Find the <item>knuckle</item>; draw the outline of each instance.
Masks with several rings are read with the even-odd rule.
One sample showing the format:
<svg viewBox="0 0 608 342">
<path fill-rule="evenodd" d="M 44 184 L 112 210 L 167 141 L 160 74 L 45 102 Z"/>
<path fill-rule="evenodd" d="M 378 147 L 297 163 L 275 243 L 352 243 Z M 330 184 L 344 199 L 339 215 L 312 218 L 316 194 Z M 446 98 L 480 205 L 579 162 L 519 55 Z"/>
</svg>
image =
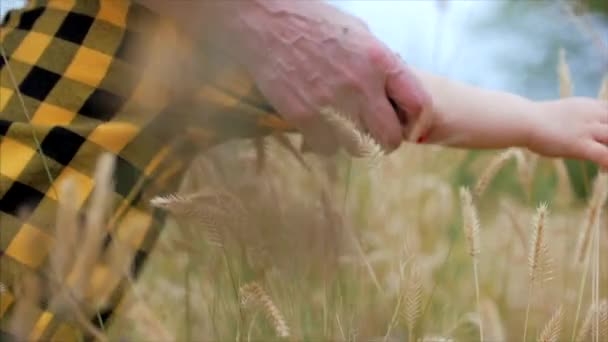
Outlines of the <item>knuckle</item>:
<svg viewBox="0 0 608 342">
<path fill-rule="evenodd" d="M 372 39 L 368 44 L 365 50 L 366 56 L 368 60 L 372 65 L 382 67 L 382 68 L 387 67 L 390 63 L 392 56 L 385 46 L 379 42 Z"/>
</svg>

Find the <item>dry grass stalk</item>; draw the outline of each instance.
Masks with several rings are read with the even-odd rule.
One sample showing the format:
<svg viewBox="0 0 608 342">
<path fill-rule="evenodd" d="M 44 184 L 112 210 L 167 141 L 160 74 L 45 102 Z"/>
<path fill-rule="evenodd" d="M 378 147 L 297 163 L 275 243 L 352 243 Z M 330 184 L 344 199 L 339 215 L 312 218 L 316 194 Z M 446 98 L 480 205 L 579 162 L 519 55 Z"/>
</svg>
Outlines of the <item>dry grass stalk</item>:
<svg viewBox="0 0 608 342">
<path fill-rule="evenodd" d="M 588 206 L 584 224 L 579 237 L 575 258 L 575 262 L 580 264 L 584 262 L 590 249 L 592 229 L 599 224 L 603 206 L 608 196 L 608 173 L 604 172 L 600 172 L 596 177 L 593 189 L 593 193 Z"/>
<path fill-rule="evenodd" d="M 573 93 L 573 84 L 571 78 L 571 74 L 569 66 L 566 60 L 566 53 L 564 49 L 560 47 L 559 53 L 557 71 L 559 79 L 560 95 L 561 98 L 571 97 Z"/>
<path fill-rule="evenodd" d="M 19 340 L 27 341 L 31 339 L 30 330 L 36 318 L 37 305 L 40 299 L 40 294 L 41 290 L 39 281 L 37 277 L 31 274 L 27 274 L 17 283 L 16 294 L 17 300 L 15 306 L 9 325 L 9 332 L 13 334 Z"/>
<path fill-rule="evenodd" d="M 608 74 L 606 74 L 603 79 L 602 84 L 599 91 L 598 96 L 599 99 L 601 100 L 608 101 Z"/>
<path fill-rule="evenodd" d="M 545 227 L 547 212 L 547 208 L 546 204 L 541 204 L 538 208 L 535 216 L 534 221 L 528 254 L 529 283 L 529 287 L 527 305 L 525 317 L 523 341 L 526 341 L 531 303 L 533 290 L 534 285 L 538 282 L 540 283 L 549 278 L 551 273 L 551 261 L 548 252 L 548 247 L 545 238 Z"/>
<path fill-rule="evenodd" d="M 480 252 L 480 244 L 479 221 L 476 207 L 473 202 L 472 196 L 468 188 L 464 187 L 460 187 L 460 196 L 462 204 L 463 227 L 465 235 L 468 241 L 469 253 L 472 257 L 474 277 L 476 299 L 478 315 L 481 317 L 480 293 L 479 285 L 478 264 L 478 256 Z M 481 321 L 479 323 L 479 332 L 480 340 L 483 340 L 483 325 Z"/>
<path fill-rule="evenodd" d="M 332 108 L 323 108 L 321 111 L 321 115 L 334 131 L 341 145 L 354 157 L 367 158 L 373 161 L 384 154 L 383 149 L 370 135 L 361 132 L 353 121 Z"/>
<path fill-rule="evenodd" d="M 76 186 L 72 179 L 68 179 L 61 184 L 59 191 L 59 205 L 56 220 L 56 236 L 62 237 L 56 242 L 50 257 L 50 261 L 53 276 L 59 284 L 63 284 L 68 276 L 74 262 L 72 252 L 75 250 L 79 233 L 77 220 L 78 214 L 78 209 L 76 205 Z"/>
<path fill-rule="evenodd" d="M 306 170 L 311 171 L 311 168 L 304 158 L 302 154 L 293 144 L 287 135 L 280 133 L 275 133 L 272 137 L 279 145 L 287 150 Z"/>
<path fill-rule="evenodd" d="M 481 315 L 480 320 L 484 327 L 484 340 L 489 341 L 507 341 L 506 337 L 505 330 L 498 308 L 495 302 L 488 299 L 484 299 L 481 304 Z"/>
<path fill-rule="evenodd" d="M 573 193 L 571 185 L 570 179 L 566 165 L 563 159 L 554 159 L 552 162 L 557 175 L 558 180 L 557 189 L 556 200 L 566 203 L 573 197 Z"/>
<path fill-rule="evenodd" d="M 546 324 L 537 340 L 539 342 L 558 342 L 562 328 L 563 312 L 562 306 L 560 305 L 551 318 Z"/>
<path fill-rule="evenodd" d="M 600 341 L 604 341 L 608 340 L 608 299 L 603 299 L 600 304 L 598 311 L 599 319 L 598 318 L 599 324 L 599 339 Z"/>
<path fill-rule="evenodd" d="M 409 338 L 410 341 L 415 341 L 415 328 L 422 311 L 422 284 L 418 266 L 414 263 L 411 268 L 406 284 L 405 295 L 405 307 L 404 316 L 408 330 Z"/>
<path fill-rule="evenodd" d="M 462 204 L 463 228 L 468 244 L 468 250 L 470 255 L 475 259 L 480 252 L 479 229 L 479 221 L 476 207 L 475 206 L 470 192 L 467 188 L 463 187 L 460 190 L 460 196 Z"/>
<path fill-rule="evenodd" d="M 528 256 L 529 275 L 531 283 L 538 282 L 542 282 L 550 279 L 552 271 L 551 266 L 551 259 L 549 255 L 547 242 L 545 236 L 545 228 L 547 212 L 547 205 L 543 203 L 538 207 L 534 222 Z"/>
<path fill-rule="evenodd" d="M 515 148 L 511 148 L 503 152 L 498 155 L 491 160 L 488 167 L 484 171 L 480 177 L 474 189 L 474 193 L 478 198 L 482 196 L 485 191 L 498 172 L 506 165 L 508 161 L 513 158 L 517 159 L 518 165 L 524 165 L 521 167 L 525 167 L 525 157 L 521 151 L 521 150 Z"/>
<path fill-rule="evenodd" d="M 268 148 L 266 139 L 262 137 L 254 139 L 253 141 L 256 154 L 256 172 L 261 175 L 266 166 L 268 157 L 267 154 L 267 150 Z"/>
<path fill-rule="evenodd" d="M 420 341 L 423 342 L 453 342 L 454 340 L 453 338 L 445 336 L 439 336 L 429 335 L 431 336 L 426 336 L 421 339 Z"/>
<path fill-rule="evenodd" d="M 109 154 L 105 154 L 99 157 L 95 173 L 95 186 L 86 215 L 85 221 L 84 234 L 82 241 L 81 255 L 76 260 L 71 275 L 75 282 L 74 291 L 78 299 L 85 295 L 93 270 L 93 266 L 99 258 L 99 254 L 106 234 L 106 226 L 104 222 L 111 205 L 112 177 L 115 162 L 115 158 Z"/>
<path fill-rule="evenodd" d="M 281 312 L 261 286 L 255 282 L 254 282 L 241 286 L 239 290 L 242 303 L 246 306 L 253 305 L 263 310 L 267 317 L 267 318 L 272 324 L 276 332 L 277 336 L 285 338 L 290 336 L 289 328 Z"/>
<path fill-rule="evenodd" d="M 243 207 L 235 197 L 222 191 L 218 191 L 210 194 L 200 193 L 185 195 L 175 194 L 155 197 L 150 202 L 153 206 L 167 210 L 178 219 L 185 220 L 197 224 L 201 224 L 205 229 L 206 238 L 208 243 L 220 247 L 224 246 L 225 242 L 224 234 L 224 230 L 237 228 L 246 213 Z"/>
<path fill-rule="evenodd" d="M 590 305 L 584 320 L 576 336 L 576 342 L 583 342 L 587 341 L 587 337 L 596 323 L 596 319 L 599 324 L 599 329 L 597 329 L 599 332 L 598 336 L 600 341 L 603 341 L 602 338 L 608 338 L 608 300 L 604 299 L 600 302 L 599 308 L 594 305 Z"/>
<path fill-rule="evenodd" d="M 598 312 L 598 311 L 595 305 L 590 305 L 584 320 L 579 330 L 575 341 L 578 342 L 585 342 L 591 330 L 593 324 L 593 320 L 596 314 L 597 316 Z"/>
<path fill-rule="evenodd" d="M 142 325 L 140 331 L 146 339 L 148 341 L 175 341 L 176 339 L 166 330 L 162 321 L 156 317 L 155 313 L 141 300 L 137 300 L 128 310 L 126 316 Z"/>
</svg>

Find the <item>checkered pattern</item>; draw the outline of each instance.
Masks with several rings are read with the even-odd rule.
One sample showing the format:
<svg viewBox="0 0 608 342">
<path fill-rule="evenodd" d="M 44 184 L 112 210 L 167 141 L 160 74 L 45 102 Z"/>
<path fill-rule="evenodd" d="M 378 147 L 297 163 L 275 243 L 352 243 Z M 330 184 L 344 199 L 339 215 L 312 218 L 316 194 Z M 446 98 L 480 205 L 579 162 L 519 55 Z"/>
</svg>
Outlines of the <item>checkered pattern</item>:
<svg viewBox="0 0 608 342">
<path fill-rule="evenodd" d="M 32 270 L 43 274 L 47 267 L 49 250 L 55 241 L 53 221 L 58 204 L 56 190 L 65 179 L 74 179 L 78 185 L 78 205 L 84 208 L 94 187 L 93 175 L 96 158 L 105 151 L 117 155 L 114 201 L 116 209 L 111 218 L 112 234 L 118 234 L 127 223 L 139 222 L 144 228 L 132 243 L 138 248 L 134 268 L 138 270 L 154 243 L 162 224 L 162 215 L 149 208 L 147 200 L 151 194 L 167 192 L 174 189 L 181 173 L 198 150 L 230 138 L 249 137 L 289 128 L 273 111 L 256 90 L 251 80 L 211 47 L 198 52 L 170 25 L 145 8 L 125 0 L 50 0 L 30 1 L 25 9 L 9 12 L 0 30 L 0 43 L 8 60 L 0 59 L 0 281 L 9 286 L 24 273 Z M 63 321 L 42 305 L 31 328 L 30 339 L 73 340 L 76 335 L 69 322 Z M 8 286 L 0 295 L 0 338 L 9 337 L 3 329 L 10 318 L 15 299 Z M 194 56 L 199 70 L 187 74 L 179 70 L 180 56 Z M 173 56 L 168 75 L 160 75 L 167 52 Z M 180 89 L 180 77 L 189 77 L 188 89 Z"/>
</svg>

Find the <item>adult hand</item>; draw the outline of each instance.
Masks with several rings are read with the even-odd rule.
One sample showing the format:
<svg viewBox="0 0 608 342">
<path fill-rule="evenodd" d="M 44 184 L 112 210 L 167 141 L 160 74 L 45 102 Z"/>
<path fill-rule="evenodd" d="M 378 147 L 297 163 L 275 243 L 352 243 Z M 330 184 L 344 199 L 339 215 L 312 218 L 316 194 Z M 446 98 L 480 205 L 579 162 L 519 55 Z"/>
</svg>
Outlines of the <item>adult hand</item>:
<svg viewBox="0 0 608 342">
<path fill-rule="evenodd" d="M 362 21 L 345 13 L 330 5 L 319 1 L 258 1 L 241 2 L 234 10 L 228 25 L 239 48 L 237 55 L 253 76 L 261 92 L 282 116 L 302 131 L 309 147 L 318 152 L 332 153 L 338 146 L 334 135 L 319 117 L 320 108 L 329 106 L 350 117 L 364 130 L 369 132 L 386 150 L 394 150 L 410 132 L 425 106 L 430 105 L 430 98 L 402 60 L 373 35 Z"/>
<path fill-rule="evenodd" d="M 339 147 L 335 134 L 321 119 L 320 110 L 325 107 L 330 107 L 350 117 L 363 130 L 368 132 L 387 150 L 395 149 L 408 134 L 419 130 L 414 128 L 419 120 L 423 107 L 430 105 L 430 98 L 399 57 L 374 36 L 363 22 L 322 1 L 312 0 L 303 1 L 265 0 L 223 1 L 209 0 L 174 2 L 163 0 L 137 0 L 165 15 L 173 17 L 180 26 L 203 40 L 212 42 L 237 59 L 253 77 L 258 87 L 269 102 L 283 117 L 303 133 L 308 146 L 315 151 L 330 153 Z"/>
</svg>

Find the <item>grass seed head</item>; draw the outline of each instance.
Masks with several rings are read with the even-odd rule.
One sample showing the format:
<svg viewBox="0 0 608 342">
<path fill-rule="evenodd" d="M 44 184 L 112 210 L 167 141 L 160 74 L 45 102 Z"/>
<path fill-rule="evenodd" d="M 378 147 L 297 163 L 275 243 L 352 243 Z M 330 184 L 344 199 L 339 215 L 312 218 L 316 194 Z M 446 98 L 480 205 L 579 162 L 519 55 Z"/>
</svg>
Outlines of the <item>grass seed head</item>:
<svg viewBox="0 0 608 342">
<path fill-rule="evenodd" d="M 463 224 L 464 233 L 468 243 L 468 249 L 471 256 L 475 257 L 479 254 L 480 250 L 479 221 L 476 207 L 474 205 L 472 196 L 468 188 L 464 187 L 460 187 L 460 195 L 462 208 Z"/>
<path fill-rule="evenodd" d="M 528 259 L 529 273 L 530 279 L 532 282 L 537 281 L 542 282 L 550 279 L 551 273 L 551 260 L 548 251 L 548 247 L 545 236 L 547 209 L 547 205 L 543 203 L 538 208 L 534 219 L 534 223 L 530 242 Z"/>
<path fill-rule="evenodd" d="M 278 336 L 284 338 L 290 336 L 289 328 L 281 312 L 270 297 L 258 283 L 253 282 L 243 285 L 239 290 L 242 304 L 251 307 L 257 307 L 263 311 L 273 326 L 277 335 Z"/>
<path fill-rule="evenodd" d="M 560 337 L 561 329 L 562 331 L 563 310 L 561 304 L 551 318 L 546 324 L 537 340 L 539 342 L 558 342 Z"/>
<path fill-rule="evenodd" d="M 321 116 L 329 125 L 335 133 L 341 145 L 353 156 L 363 158 L 367 158 L 373 161 L 384 154 L 383 149 L 379 143 L 371 136 L 360 131 L 355 122 L 350 119 L 341 113 L 332 108 L 323 108 L 321 111 Z"/>
</svg>

